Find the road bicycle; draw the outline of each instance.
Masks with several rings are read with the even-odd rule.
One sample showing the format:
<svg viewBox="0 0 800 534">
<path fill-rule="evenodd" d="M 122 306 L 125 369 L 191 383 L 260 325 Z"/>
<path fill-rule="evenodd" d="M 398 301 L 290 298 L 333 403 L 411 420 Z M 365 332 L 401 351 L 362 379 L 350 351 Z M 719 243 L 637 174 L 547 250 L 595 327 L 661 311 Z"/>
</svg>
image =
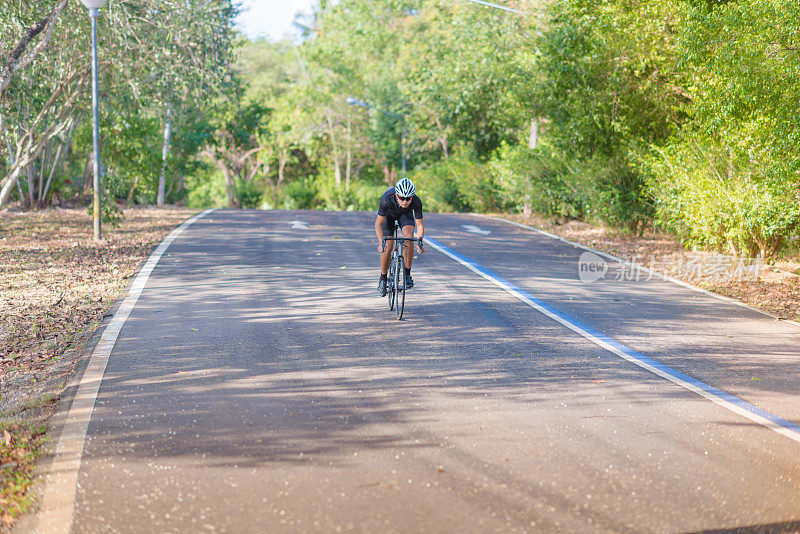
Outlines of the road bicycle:
<svg viewBox="0 0 800 534">
<path fill-rule="evenodd" d="M 403 252 L 406 242 L 419 242 L 422 247 L 422 240 L 415 238 L 405 238 L 399 232 L 399 226 L 395 225 L 394 232 L 394 237 L 384 236 L 382 243 L 384 248 L 387 240 L 395 241 L 387 275 L 387 294 L 390 310 L 395 309 L 397 320 L 401 320 L 404 312 L 406 276 Z"/>
</svg>

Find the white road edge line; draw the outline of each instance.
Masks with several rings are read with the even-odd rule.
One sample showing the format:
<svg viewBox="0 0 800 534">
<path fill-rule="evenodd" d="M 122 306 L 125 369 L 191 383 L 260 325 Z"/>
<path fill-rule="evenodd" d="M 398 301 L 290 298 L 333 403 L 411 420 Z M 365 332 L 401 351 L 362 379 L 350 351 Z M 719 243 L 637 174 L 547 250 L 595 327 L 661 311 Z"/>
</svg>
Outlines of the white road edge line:
<svg viewBox="0 0 800 534">
<path fill-rule="evenodd" d="M 592 252 L 624 266 L 638 269 L 649 275 L 651 274 L 662 279 L 692 290 L 712 297 L 750 310 L 782 322 L 791 324 L 800 327 L 800 322 L 787 319 L 782 319 L 775 315 L 735 299 L 709 291 L 670 276 L 651 269 L 643 265 L 618 258 L 608 253 L 596 250 L 582 244 L 570 241 L 561 237 L 535 227 L 514 221 L 509 220 L 501 217 L 474 213 L 474 216 L 496 220 L 541 234 L 549 238 L 554 239 L 586 251 Z"/>
<path fill-rule="evenodd" d="M 127 296 L 104 331 L 91 356 L 87 367 L 79 383 L 78 388 L 64 423 L 51 467 L 45 477 L 46 483 L 36 531 L 43 534 L 70 533 L 73 522 L 79 470 L 89 423 L 108 359 L 121 330 L 142 292 L 152 271 L 171 244 L 184 230 L 201 218 L 215 210 L 209 209 L 189 219 L 173 230 L 159 245 L 151 255 L 133 282 Z"/>
<path fill-rule="evenodd" d="M 615 340 L 597 331 L 529 294 L 520 288 L 496 275 L 484 267 L 426 236 L 426 243 L 512 295 L 526 304 L 601 347 L 640 367 L 701 396 L 728 410 L 800 443 L 800 426 L 761 409 L 741 399 L 682 373 L 643 355 Z"/>
</svg>

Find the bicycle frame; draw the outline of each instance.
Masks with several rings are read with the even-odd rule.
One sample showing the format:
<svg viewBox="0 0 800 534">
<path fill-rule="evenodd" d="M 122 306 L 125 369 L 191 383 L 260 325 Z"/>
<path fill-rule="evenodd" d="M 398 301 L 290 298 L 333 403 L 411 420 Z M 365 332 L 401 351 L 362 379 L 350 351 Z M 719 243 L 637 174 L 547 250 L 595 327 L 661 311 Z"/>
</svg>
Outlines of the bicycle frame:
<svg viewBox="0 0 800 534">
<path fill-rule="evenodd" d="M 395 247 L 394 245 L 389 265 L 389 270 L 387 274 L 387 294 L 389 302 L 389 310 L 396 309 L 397 320 L 401 320 L 403 315 L 405 298 L 405 261 L 403 253 L 407 242 L 421 242 L 421 239 L 413 238 L 398 237 L 399 226 L 394 226 L 395 237 L 383 236 L 382 243 L 384 250 L 386 245 L 386 241 L 393 241 L 400 245 Z"/>
</svg>

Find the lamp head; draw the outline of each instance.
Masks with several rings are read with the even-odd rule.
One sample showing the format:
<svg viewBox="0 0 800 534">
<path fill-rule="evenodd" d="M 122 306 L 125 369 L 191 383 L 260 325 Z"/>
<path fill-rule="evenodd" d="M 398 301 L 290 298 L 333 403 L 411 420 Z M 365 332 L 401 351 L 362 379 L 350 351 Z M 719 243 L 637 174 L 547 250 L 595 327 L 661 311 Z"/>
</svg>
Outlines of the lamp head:
<svg viewBox="0 0 800 534">
<path fill-rule="evenodd" d="M 371 107 L 369 105 L 359 100 L 352 97 L 348 97 L 347 96 L 346 101 L 347 104 L 362 107 L 367 108 Z"/>
<path fill-rule="evenodd" d="M 81 0 L 81 1 L 85 6 L 86 7 L 90 9 L 98 9 L 104 6 L 107 1 L 108 0 Z"/>
</svg>

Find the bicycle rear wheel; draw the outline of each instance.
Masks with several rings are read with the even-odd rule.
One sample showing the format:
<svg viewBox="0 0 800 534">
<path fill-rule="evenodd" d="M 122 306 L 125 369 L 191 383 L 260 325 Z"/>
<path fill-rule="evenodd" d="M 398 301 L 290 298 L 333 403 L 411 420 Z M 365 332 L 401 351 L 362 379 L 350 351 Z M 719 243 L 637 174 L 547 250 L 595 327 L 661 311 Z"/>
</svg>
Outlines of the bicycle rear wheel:
<svg viewBox="0 0 800 534">
<path fill-rule="evenodd" d="M 405 270 L 403 257 L 402 255 L 398 258 L 398 262 L 395 271 L 396 302 L 396 315 L 398 320 L 401 320 L 404 312 L 405 290 L 405 281 L 406 283 Z"/>
</svg>

